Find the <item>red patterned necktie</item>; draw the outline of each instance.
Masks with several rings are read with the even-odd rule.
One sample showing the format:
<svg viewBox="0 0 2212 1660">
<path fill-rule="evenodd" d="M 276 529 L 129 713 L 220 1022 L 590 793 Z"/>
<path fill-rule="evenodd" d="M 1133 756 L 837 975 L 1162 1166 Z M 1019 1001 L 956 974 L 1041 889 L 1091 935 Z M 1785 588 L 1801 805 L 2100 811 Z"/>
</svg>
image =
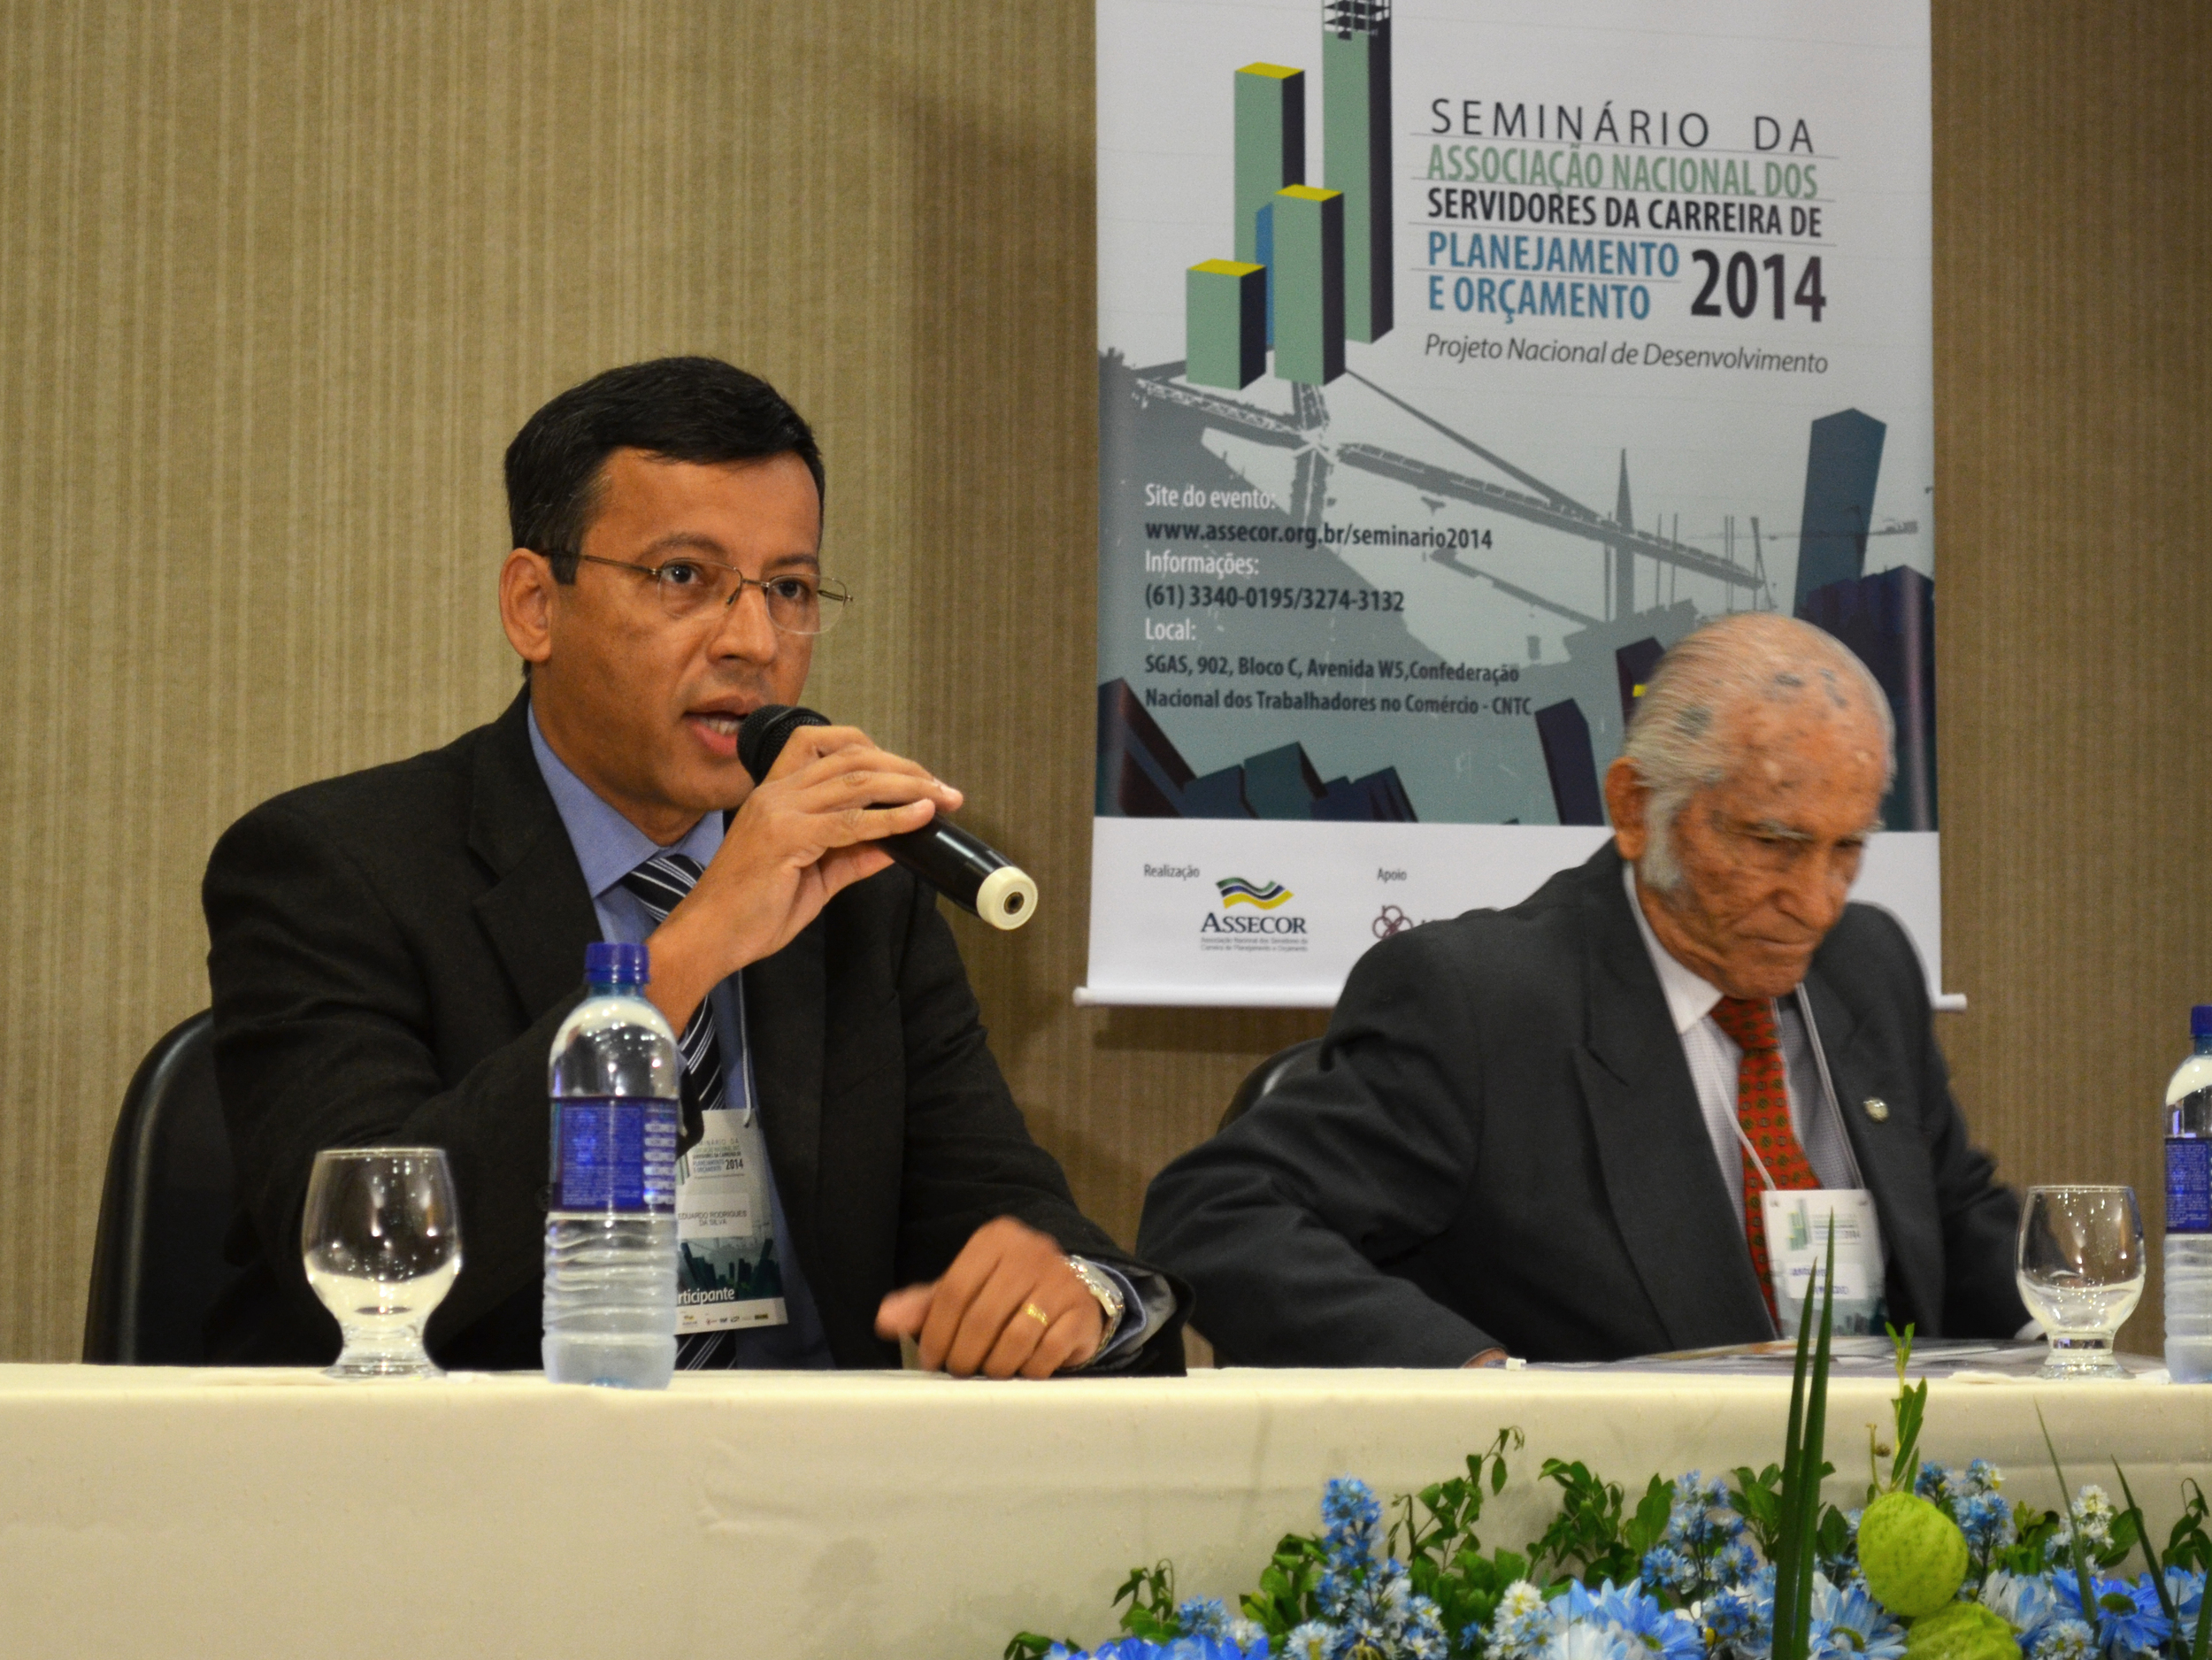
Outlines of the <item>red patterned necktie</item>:
<svg viewBox="0 0 2212 1660">
<path fill-rule="evenodd" d="M 1724 997 L 1710 1011 L 1717 1025 L 1742 1050 L 1738 1083 L 1738 1118 L 1743 1134 L 1759 1155 L 1755 1164 L 1748 1149 L 1741 1149 L 1745 1226 L 1751 1261 L 1771 1315 L 1776 1310 L 1761 1198 L 1767 1187 L 1759 1168 L 1762 1163 L 1777 1189 L 1816 1189 L 1821 1185 L 1792 1126 L 1783 1059 L 1779 1050 L 1778 1026 L 1771 1001 Z"/>
</svg>

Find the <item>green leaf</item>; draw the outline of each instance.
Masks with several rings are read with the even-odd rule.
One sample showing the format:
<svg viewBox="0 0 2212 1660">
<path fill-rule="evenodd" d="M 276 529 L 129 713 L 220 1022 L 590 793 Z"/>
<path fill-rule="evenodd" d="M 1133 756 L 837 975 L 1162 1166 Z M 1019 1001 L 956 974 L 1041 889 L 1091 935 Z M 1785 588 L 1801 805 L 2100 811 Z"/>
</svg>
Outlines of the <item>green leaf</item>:
<svg viewBox="0 0 2212 1660">
<path fill-rule="evenodd" d="M 1318 1536 L 1289 1534 L 1279 1541 L 1268 1567 L 1260 1574 L 1258 1589 L 1240 1598 L 1240 1610 L 1269 1633 L 1271 1645 L 1279 1645 L 1289 1630 L 1318 1614 L 1316 1589 L 1325 1557 L 1325 1547 Z"/>
<path fill-rule="evenodd" d="M 1130 1606 L 1120 1617 L 1121 1630 L 1148 1641 L 1167 1641 L 1183 1634 L 1175 1613 L 1174 1572 L 1171 1563 L 1164 1560 L 1148 1568 L 1134 1567 L 1114 1597 L 1114 1606 L 1128 1600 Z"/>
<path fill-rule="evenodd" d="M 1771 1463 L 1755 1473 L 1747 1465 L 1732 1471 L 1737 1482 L 1730 1495 L 1732 1504 L 1743 1518 L 1762 1555 L 1772 1562 L 1778 1544 L 1780 1517 L 1780 1496 L 1783 1472 L 1781 1467 Z"/>
<path fill-rule="evenodd" d="M 1817 1536 L 1817 1553 L 1822 1558 L 1833 1559 L 1843 1557 L 1854 1546 L 1851 1526 L 1844 1512 L 1837 1506 L 1830 1505 L 1824 1508 Z"/>
<path fill-rule="evenodd" d="M 2212 1536 L 2208 1536 L 2205 1526 L 2208 1510 L 2204 1493 L 2195 1481 L 2185 1479 L 2183 1484 L 2185 1496 L 2183 1512 L 2174 1524 L 2164 1556 L 2168 1564 L 2201 1572 L 2212 1567 Z"/>
<path fill-rule="evenodd" d="M 1924 1380 L 1915 1389 L 1908 1386 L 1908 1374 L 1916 1326 L 1909 1322 L 1901 1333 L 1894 1325 L 1885 1325 L 1893 1346 L 1899 1392 L 1893 1403 L 1894 1456 L 1889 1484 L 1891 1490 L 1901 1487 L 1909 1490 L 1919 1476 L 1917 1444 L 1924 1416 L 1928 1386 Z"/>
<path fill-rule="evenodd" d="M 1636 1509 L 1633 1518 L 1625 1532 L 1625 1543 L 1638 1557 L 1640 1570 L 1642 1556 L 1659 1542 L 1665 1533 L 1671 1510 L 1671 1486 L 1660 1476 L 1654 1475 Z"/>
<path fill-rule="evenodd" d="M 1928 1388 L 1924 1379 L 1916 1387 L 1901 1387 L 1893 1405 L 1897 1453 L 1893 1462 L 1890 1487 L 1910 1490 L 1917 1480 L 1919 1459 L 1917 1444 L 1924 1416 Z"/>
<path fill-rule="evenodd" d="M 1536 1567 L 1560 1570 L 1573 1566 L 1575 1576 L 1594 1583 L 1607 1577 L 1624 1584 L 1640 1571 L 1644 1547 L 1635 1543 L 1634 1524 L 1624 1510 L 1624 1493 L 1618 1485 L 1607 1482 L 1582 1463 L 1550 1459 L 1542 1466 L 1541 1476 L 1562 1488 L 1561 1508 L 1541 1536 L 1528 1546 L 1528 1556 Z"/>
<path fill-rule="evenodd" d="M 1023 1632 L 1014 1634 L 1002 1651 L 1003 1660 L 1043 1660 L 1056 1641 L 1037 1633 Z M 1079 1647 L 1072 1639 L 1057 1640 L 1064 1647 L 1071 1650 Z"/>
</svg>

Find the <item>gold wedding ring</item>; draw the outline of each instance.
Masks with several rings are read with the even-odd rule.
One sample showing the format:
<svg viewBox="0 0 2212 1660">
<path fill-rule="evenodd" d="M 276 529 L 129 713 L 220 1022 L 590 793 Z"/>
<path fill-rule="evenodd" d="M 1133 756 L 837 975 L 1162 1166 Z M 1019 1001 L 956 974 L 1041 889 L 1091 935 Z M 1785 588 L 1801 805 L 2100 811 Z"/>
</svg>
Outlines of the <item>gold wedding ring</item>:
<svg viewBox="0 0 2212 1660">
<path fill-rule="evenodd" d="M 1021 1312 L 1036 1319 L 1042 1325 L 1048 1328 L 1052 1323 L 1051 1317 L 1032 1302 L 1025 1303 Z"/>
</svg>

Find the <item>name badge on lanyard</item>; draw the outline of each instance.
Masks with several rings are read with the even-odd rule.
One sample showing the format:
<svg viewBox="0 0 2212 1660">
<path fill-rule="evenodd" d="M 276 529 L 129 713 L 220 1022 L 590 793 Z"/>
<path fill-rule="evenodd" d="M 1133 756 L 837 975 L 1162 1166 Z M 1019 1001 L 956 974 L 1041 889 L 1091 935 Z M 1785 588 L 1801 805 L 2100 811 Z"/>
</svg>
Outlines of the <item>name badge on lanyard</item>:
<svg viewBox="0 0 2212 1660">
<path fill-rule="evenodd" d="M 676 1161 L 676 1207 L 678 1241 L 678 1329 L 680 1335 L 785 1325 L 787 1315 L 774 1226 L 764 1136 L 758 1121 L 749 1047 L 740 1044 L 733 1076 L 745 1110 L 703 1110 L 701 1140 Z M 739 1030 L 744 1026 L 741 987 L 737 1007 Z"/>
<path fill-rule="evenodd" d="M 1761 1195 L 1772 1287 L 1783 1335 L 1795 1338 L 1809 1287 L 1813 1290 L 1814 1319 L 1817 1319 L 1820 1274 L 1826 1263 L 1831 1218 L 1834 1233 L 1833 1331 L 1839 1334 L 1879 1333 L 1885 1315 L 1883 1257 L 1871 1194 L 1864 1189 L 1767 1190 Z"/>
<path fill-rule="evenodd" d="M 703 1138 L 678 1161 L 677 1211 L 679 1333 L 701 1333 L 784 1324 L 787 1317 L 764 1178 L 766 1162 L 757 1127 L 741 1125 L 741 1114 L 724 1110 L 703 1112 Z"/>
</svg>

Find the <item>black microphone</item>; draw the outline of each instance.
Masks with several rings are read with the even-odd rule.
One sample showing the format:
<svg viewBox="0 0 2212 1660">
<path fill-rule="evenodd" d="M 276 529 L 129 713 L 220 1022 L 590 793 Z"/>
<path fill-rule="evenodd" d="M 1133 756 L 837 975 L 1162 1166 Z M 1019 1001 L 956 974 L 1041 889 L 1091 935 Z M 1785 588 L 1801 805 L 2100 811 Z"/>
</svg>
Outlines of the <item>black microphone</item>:
<svg viewBox="0 0 2212 1660">
<path fill-rule="evenodd" d="M 973 835 L 940 816 L 920 829 L 884 837 L 874 843 L 953 901 L 995 927 L 1009 931 L 1025 925 L 1036 908 L 1038 890 L 1033 879 Z M 738 735 L 738 757 L 757 783 L 764 780 L 793 733 L 802 726 L 831 725 L 826 718 L 809 709 L 770 704 L 755 710 L 742 720 Z"/>
</svg>

